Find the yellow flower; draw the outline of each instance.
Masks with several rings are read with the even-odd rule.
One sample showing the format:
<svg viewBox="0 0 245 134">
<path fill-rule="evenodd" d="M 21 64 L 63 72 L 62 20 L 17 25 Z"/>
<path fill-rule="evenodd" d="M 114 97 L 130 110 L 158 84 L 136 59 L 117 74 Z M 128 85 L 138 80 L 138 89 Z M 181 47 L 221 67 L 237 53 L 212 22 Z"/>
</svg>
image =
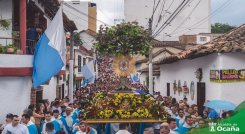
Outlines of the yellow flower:
<svg viewBox="0 0 245 134">
<path fill-rule="evenodd" d="M 127 115 L 130 115 L 130 112 L 127 112 Z"/>
<path fill-rule="evenodd" d="M 105 113 L 102 111 L 101 110 L 100 115 L 103 115 Z"/>
</svg>

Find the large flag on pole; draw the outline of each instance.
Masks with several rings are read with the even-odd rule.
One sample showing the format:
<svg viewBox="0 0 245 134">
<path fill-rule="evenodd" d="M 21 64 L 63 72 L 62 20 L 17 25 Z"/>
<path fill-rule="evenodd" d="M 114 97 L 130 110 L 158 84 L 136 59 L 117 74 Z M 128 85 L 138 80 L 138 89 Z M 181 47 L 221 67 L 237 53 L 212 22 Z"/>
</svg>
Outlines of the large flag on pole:
<svg viewBox="0 0 245 134">
<path fill-rule="evenodd" d="M 90 84 L 94 83 L 95 79 L 95 71 L 94 66 L 94 62 L 93 60 L 89 62 L 81 68 L 84 78 L 84 79 L 81 84 L 82 87 L 84 87 L 88 84 Z"/>
<path fill-rule="evenodd" d="M 45 83 L 58 73 L 65 64 L 65 56 L 66 52 L 65 47 L 65 40 L 63 22 L 62 9 L 60 8 L 52 21 L 48 26 L 46 30 L 43 35 L 42 35 L 35 48 L 34 60 L 33 65 L 33 76 L 34 88 L 36 88 L 41 85 Z"/>
</svg>

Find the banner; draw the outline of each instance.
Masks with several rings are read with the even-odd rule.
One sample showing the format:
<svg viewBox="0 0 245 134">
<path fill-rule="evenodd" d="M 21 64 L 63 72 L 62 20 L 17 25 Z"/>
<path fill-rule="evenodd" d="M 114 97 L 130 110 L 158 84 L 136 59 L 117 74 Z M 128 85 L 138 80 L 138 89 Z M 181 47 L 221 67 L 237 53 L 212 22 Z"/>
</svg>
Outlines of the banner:
<svg viewBox="0 0 245 134">
<path fill-rule="evenodd" d="M 210 81 L 215 82 L 236 82 L 245 81 L 245 69 L 239 70 L 233 69 L 229 69 L 227 70 L 210 70 Z"/>
</svg>

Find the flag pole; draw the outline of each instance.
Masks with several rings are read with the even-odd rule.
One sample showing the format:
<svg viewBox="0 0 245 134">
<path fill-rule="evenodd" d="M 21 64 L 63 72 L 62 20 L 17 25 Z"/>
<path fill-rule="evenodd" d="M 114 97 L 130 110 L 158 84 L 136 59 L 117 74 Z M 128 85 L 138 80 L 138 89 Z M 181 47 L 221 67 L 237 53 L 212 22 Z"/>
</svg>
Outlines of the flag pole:
<svg viewBox="0 0 245 134">
<path fill-rule="evenodd" d="M 70 102 L 73 102 L 73 87 L 74 89 L 73 84 L 73 70 L 74 72 L 73 68 L 74 69 L 73 65 L 74 67 L 73 61 L 74 63 L 73 58 L 73 32 L 71 32 L 70 39 L 70 52 L 69 67 L 69 96 Z"/>
<path fill-rule="evenodd" d="M 73 41 L 73 31 L 70 31 L 71 35 L 70 36 L 70 52 L 69 67 L 69 81 L 68 90 L 69 88 L 68 93 L 68 95 L 70 102 L 74 103 L 73 102 L 74 97 L 73 99 L 73 97 L 74 83 L 72 82 L 74 82 L 73 78 L 74 80 L 74 76 L 73 74 L 74 70 L 74 66 L 73 53 L 74 52 L 73 49 L 74 42 Z M 61 1 L 61 4 L 62 10 L 63 12 L 63 7 L 64 1 Z"/>
</svg>

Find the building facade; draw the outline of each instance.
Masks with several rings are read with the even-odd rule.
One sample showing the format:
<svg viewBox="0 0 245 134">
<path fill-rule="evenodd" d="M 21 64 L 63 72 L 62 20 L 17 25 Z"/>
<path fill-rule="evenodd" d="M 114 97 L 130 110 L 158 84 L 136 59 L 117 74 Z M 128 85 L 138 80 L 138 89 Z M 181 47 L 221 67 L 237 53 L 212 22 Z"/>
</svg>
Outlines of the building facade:
<svg viewBox="0 0 245 134">
<path fill-rule="evenodd" d="M 158 89 L 162 95 L 167 96 L 172 96 L 179 100 L 187 97 L 190 104 L 198 104 L 203 107 L 204 102 L 208 100 L 213 100 L 217 99 L 230 101 L 238 105 L 240 103 L 245 100 L 245 98 L 242 94 L 244 89 L 245 84 L 244 82 L 245 78 L 244 71 L 245 45 L 244 41 L 245 33 L 245 25 L 243 25 L 227 33 L 212 41 L 205 44 L 190 48 L 175 55 L 162 59 L 154 64 L 160 65 L 160 77 L 159 84 L 162 89 Z M 188 92 L 184 92 L 184 82 L 188 88 Z M 177 89 L 176 93 L 174 93 L 174 89 Z M 191 89 L 191 83 L 194 84 Z"/>
<path fill-rule="evenodd" d="M 0 53 L 0 90 L 1 98 L 0 105 L 2 106 L 0 109 L 0 125 L 4 122 L 5 117 L 7 113 L 11 113 L 21 115 L 24 109 L 28 107 L 29 104 L 35 104 L 47 99 L 47 100 L 52 101 L 56 98 L 63 98 L 67 93 L 67 89 L 65 89 L 65 70 L 64 66 L 63 69 L 46 83 L 47 84 L 42 85 L 36 89 L 33 89 L 32 78 L 33 56 L 34 49 L 37 42 L 37 40 L 32 40 L 32 42 L 29 40 L 27 32 L 30 28 L 34 28 L 34 30 L 38 30 L 33 27 L 40 26 L 43 28 L 43 32 L 51 21 L 51 18 L 56 14 L 54 10 L 59 8 L 59 4 L 58 1 L 39 1 L 35 0 L 31 1 L 21 0 L 4 0 L 0 2 L 1 10 L 0 14 L 4 19 L 8 20 L 10 24 L 9 29 L 0 29 L 0 45 L 1 50 Z M 73 22 L 68 19 L 66 15 L 64 15 L 64 22 L 65 30 L 72 30 L 77 29 Z M 7 46 L 13 49 L 6 48 L 6 52 L 4 49 Z M 15 51 L 8 51 L 13 50 Z"/>
</svg>

